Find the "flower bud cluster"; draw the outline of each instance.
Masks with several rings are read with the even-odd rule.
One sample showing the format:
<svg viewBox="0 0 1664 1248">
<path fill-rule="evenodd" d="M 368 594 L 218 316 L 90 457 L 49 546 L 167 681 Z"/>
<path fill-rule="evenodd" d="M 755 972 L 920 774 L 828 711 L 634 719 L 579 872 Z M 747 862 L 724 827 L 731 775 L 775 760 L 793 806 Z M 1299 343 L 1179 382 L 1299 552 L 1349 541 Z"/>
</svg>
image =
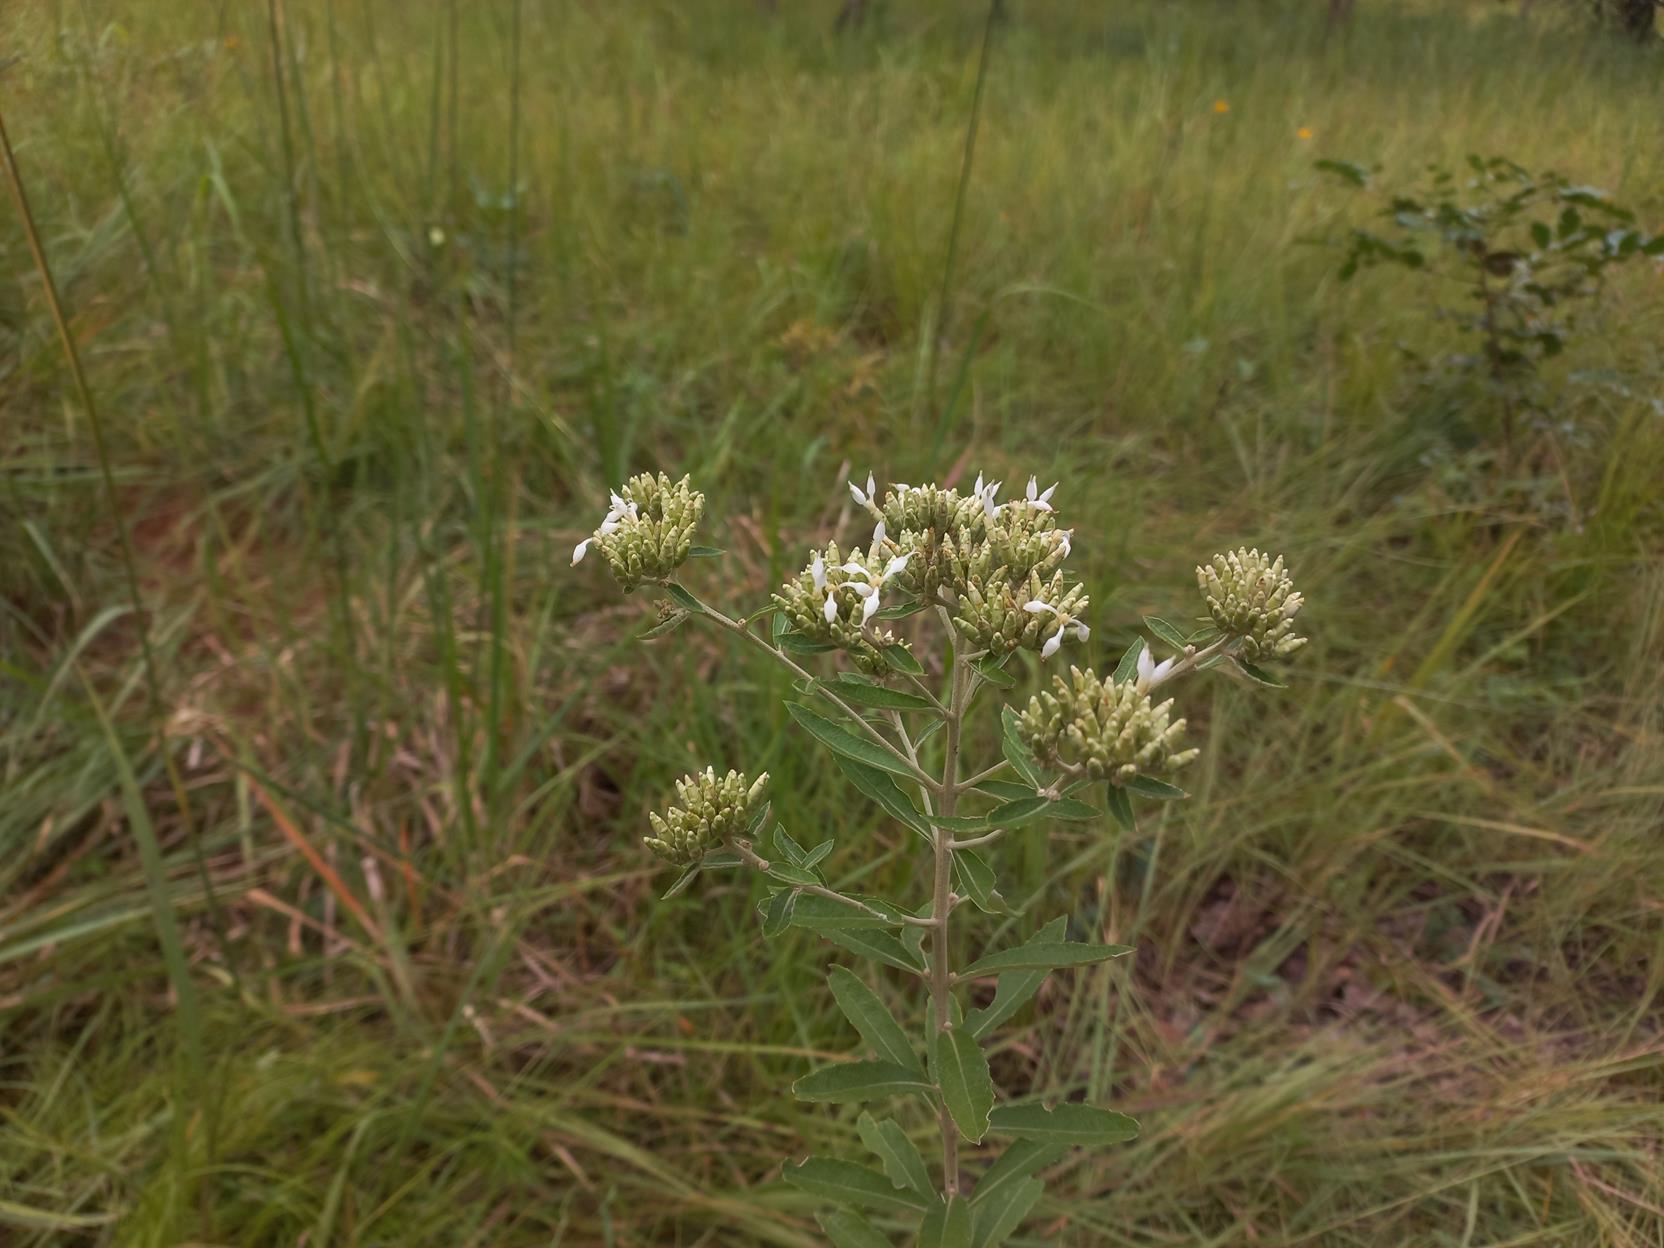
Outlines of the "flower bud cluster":
<svg viewBox="0 0 1664 1248">
<path fill-rule="evenodd" d="M 703 773 L 690 774 L 674 784 L 679 805 L 671 805 L 663 816 L 651 812 L 648 817 L 655 834 L 642 840 L 651 853 L 675 865 L 690 865 L 746 827 L 750 815 L 759 807 L 769 777 L 766 772 L 750 783 L 744 774 L 731 770 L 720 779 L 709 766 Z"/>
<path fill-rule="evenodd" d="M 943 605 L 953 610 L 955 623 L 970 643 L 1001 658 L 1018 649 L 1038 650 L 1047 659 L 1068 639 L 1086 640 L 1090 630 L 1078 618 L 1090 605 L 1083 589 L 1064 586 L 1060 570 L 1070 551 L 1070 531 L 1059 529 L 1050 499 L 1055 486 L 1041 492 L 1035 479 L 1029 481 L 1025 497 L 997 502 L 1002 485 L 979 477 L 969 495 L 935 485 L 895 485 L 879 498 L 870 475 L 865 489 L 851 482 L 852 497 L 876 519 L 875 549 L 907 558 L 908 563 L 896 579 L 899 587 L 928 605 Z"/>
<path fill-rule="evenodd" d="M 1002 577 L 992 577 L 984 584 L 972 579 L 964 584 L 953 619 L 957 627 L 972 644 L 999 659 L 1019 649 L 1039 650 L 1043 659 L 1049 659 L 1070 636 L 1085 641 L 1091 630 L 1078 618 L 1090 604 L 1083 585 L 1065 586 L 1061 572 L 1054 573 L 1049 581 L 1042 582 L 1038 572 L 1031 572 L 1026 582 L 1013 585 Z"/>
<path fill-rule="evenodd" d="M 910 556 L 887 554 L 876 541 L 865 555 L 856 550 L 844 557 L 835 542 L 815 554 L 807 567 L 772 596 L 775 603 L 785 614 L 792 630 L 806 639 L 848 651 L 860 668 L 875 673 L 888 670 L 880 649 L 900 643 L 891 632 L 874 627 L 884 589 L 903 573 L 910 561 Z"/>
<path fill-rule="evenodd" d="M 1227 635 L 1241 639 L 1241 655 L 1250 660 L 1288 657 L 1307 644 L 1307 638 L 1295 635 L 1293 619 L 1303 604 L 1303 596 L 1294 589 L 1280 555 L 1273 561 L 1256 549 L 1241 549 L 1214 556 L 1210 565 L 1196 567 L 1197 581 L 1213 621 Z"/>
<path fill-rule="evenodd" d="M 1037 757 L 1046 764 L 1084 769 L 1089 777 L 1121 784 L 1135 775 L 1174 771 L 1189 763 L 1200 753 L 1197 749 L 1180 750 L 1186 720 L 1171 720 L 1172 699 L 1157 705 L 1132 682 L 1118 683 L 1103 681 L 1094 673 L 1071 666 L 1069 680 L 1054 676 L 1054 690 L 1032 698 L 1020 721 L 1022 733 Z"/>
<path fill-rule="evenodd" d="M 614 577 L 627 592 L 644 582 L 667 579 L 688 557 L 692 544 L 692 536 L 703 511 L 704 495 L 692 489 L 687 475 L 674 483 L 665 474 L 640 474 L 631 478 L 619 492 L 612 493 L 610 508 L 596 532 L 573 550 L 573 565 L 582 560 L 592 544 L 598 547 Z"/>
</svg>

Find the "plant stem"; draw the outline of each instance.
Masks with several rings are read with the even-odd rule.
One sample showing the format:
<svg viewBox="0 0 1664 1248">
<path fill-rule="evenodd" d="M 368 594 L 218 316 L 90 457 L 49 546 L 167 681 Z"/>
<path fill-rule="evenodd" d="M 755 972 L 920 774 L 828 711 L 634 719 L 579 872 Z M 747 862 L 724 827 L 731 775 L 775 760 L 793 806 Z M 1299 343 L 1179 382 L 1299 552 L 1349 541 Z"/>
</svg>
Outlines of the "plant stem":
<svg viewBox="0 0 1664 1248">
<path fill-rule="evenodd" d="M 818 885 L 792 885 L 800 891 L 823 897 L 889 922 L 893 918 L 857 899 Z M 735 838 L 730 843 L 735 852 L 749 865 L 759 871 L 766 873 L 771 864 L 756 853 L 748 842 Z M 902 924 L 918 926 L 934 926 L 934 919 L 923 919 L 909 915 L 900 915 L 899 920 Z"/>
<path fill-rule="evenodd" d="M 939 826 L 933 829 L 934 880 L 932 914 L 935 925 L 931 954 L 931 996 L 932 1042 L 949 1027 L 951 968 L 949 921 L 951 912 L 952 856 L 951 833 Z M 955 814 L 958 793 L 956 786 L 968 669 L 956 647 L 953 662 L 951 689 L 945 731 L 945 754 L 940 795 L 940 812 L 944 817 Z M 951 1198 L 959 1189 L 958 1150 L 958 1130 L 944 1101 L 937 1110 L 942 1141 L 944 1197 Z M 951 623 L 944 610 L 941 614 L 946 638 L 953 638 Z"/>
</svg>

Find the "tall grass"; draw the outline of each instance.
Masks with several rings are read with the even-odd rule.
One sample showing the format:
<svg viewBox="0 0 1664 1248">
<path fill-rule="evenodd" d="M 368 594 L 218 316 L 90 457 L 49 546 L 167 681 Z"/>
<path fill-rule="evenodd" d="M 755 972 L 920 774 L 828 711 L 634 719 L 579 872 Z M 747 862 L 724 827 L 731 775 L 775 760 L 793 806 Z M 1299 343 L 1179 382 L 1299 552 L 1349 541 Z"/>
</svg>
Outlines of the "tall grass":
<svg viewBox="0 0 1664 1248">
<path fill-rule="evenodd" d="M 1460 455 L 1396 351 L 1439 333 L 1413 289 L 1390 278 L 1339 287 L 1324 240 L 1356 207 L 1311 172 L 1323 154 L 1404 170 L 1490 151 L 1596 183 L 1664 222 L 1658 62 L 1629 46 L 1489 7 L 1365 5 L 1343 41 L 1302 5 L 1020 3 L 994 32 L 971 177 L 953 225 L 983 32 L 981 10 L 908 0 L 840 38 L 820 5 L 556 4 L 278 0 L 257 7 L 91 0 L 3 10 L 0 102 L 109 446 L 111 510 L 88 424 L 16 216 L 0 218 L 0 827 L 0 1240 L 11 1243 L 813 1244 L 804 1198 L 774 1182 L 782 1154 L 855 1151 L 849 1121 L 783 1093 L 805 1058 L 849 1047 L 818 989 L 827 951 L 805 939 L 765 958 L 743 881 L 665 906 L 635 837 L 669 779 L 697 761 L 769 768 L 787 826 L 889 847 L 872 886 L 906 882 L 906 845 L 753 694 L 780 679 L 723 643 L 676 634 L 641 664 L 616 662 L 643 620 L 567 556 L 628 470 L 690 470 L 729 524 L 709 587 L 756 604 L 814 540 L 853 524 L 837 499 L 846 464 L 904 480 L 979 470 L 1061 476 L 1103 665 L 1143 613 L 1185 614 L 1193 561 L 1238 540 L 1285 549 L 1309 597 L 1315 643 L 1278 715 L 1264 718 L 1231 686 L 1200 688 L 1186 711 L 1213 743 L 1193 797 L 1123 837 L 1072 824 L 1006 846 L 1007 893 L 1141 947 L 1135 968 L 1052 983 L 997 1058 L 1001 1086 L 1106 1099 L 1142 1118 L 1144 1138 L 1057 1175 L 1030 1244 L 1649 1245 L 1664 1243 L 1662 1154 L 1664 535 L 1656 273 L 1618 287 L 1566 369 L 1622 371 L 1631 390 L 1580 388 L 1571 469 L 1582 526 L 1516 507 Z M 194 995 L 204 1059 L 185 1096 L 173 1064 Z M 160 674 L 167 753 L 150 740 L 142 639 Z M 143 616 L 123 580 L 125 524 Z"/>
</svg>

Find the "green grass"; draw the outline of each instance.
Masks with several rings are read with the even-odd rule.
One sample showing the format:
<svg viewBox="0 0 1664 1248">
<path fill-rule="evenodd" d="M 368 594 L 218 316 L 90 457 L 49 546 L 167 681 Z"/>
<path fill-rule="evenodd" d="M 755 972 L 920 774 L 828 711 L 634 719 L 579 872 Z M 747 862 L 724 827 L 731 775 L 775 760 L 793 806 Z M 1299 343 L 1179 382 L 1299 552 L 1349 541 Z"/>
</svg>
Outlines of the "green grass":
<svg viewBox="0 0 1664 1248">
<path fill-rule="evenodd" d="M 1057 1173 L 1027 1244 L 1664 1246 L 1664 716 L 1664 425 L 1646 402 L 1580 389 L 1566 475 L 1531 505 L 1448 447 L 1462 435 L 1407 378 L 1395 344 L 1436 339 L 1422 291 L 1384 273 L 1339 286 L 1331 236 L 1360 210 L 1310 169 L 1325 154 L 1406 173 L 1477 150 L 1567 172 L 1664 222 L 1658 57 L 1497 7 L 1363 5 L 1350 34 L 1325 45 L 1313 5 L 1019 3 L 995 37 L 934 399 L 923 388 L 978 57 L 977 7 L 895 0 L 868 29 L 834 38 L 828 5 L 525 3 L 295 1 L 275 6 L 81 0 L 5 7 L 0 104 L 109 441 L 118 520 L 15 212 L 0 230 L 0 1239 L 9 1244 L 813 1244 L 808 1202 L 777 1181 L 782 1157 L 857 1153 L 852 1114 L 789 1100 L 806 1060 L 851 1047 L 821 982 L 830 951 L 801 935 L 761 948 L 748 883 L 728 879 L 670 904 L 636 839 L 675 775 L 705 761 L 771 770 L 781 817 L 900 895 L 918 889 L 908 846 L 790 726 L 779 675 L 715 636 L 635 645 L 647 609 L 568 556 L 629 470 L 691 471 L 728 557 L 698 570 L 702 591 L 735 608 L 759 603 L 814 539 L 849 528 L 842 474 L 1055 476 L 1094 603 L 1094 662 L 1112 663 L 1143 613 L 1187 614 L 1193 563 L 1229 542 L 1281 548 L 1297 571 L 1315 640 L 1280 696 L 1198 683 L 1182 699 L 1207 747 L 1185 802 L 1147 815 L 1134 837 L 1074 824 L 1026 830 L 998 854 L 1010 898 L 1141 947 L 1134 966 L 1055 977 L 993 1058 L 1004 1088 L 1095 1097 L 1139 1116 L 1145 1134 Z M 1621 368 L 1655 394 L 1664 307 L 1651 269 L 1618 284 L 1566 369 Z M 155 649 L 170 782 L 139 652 Z M 134 547 L 144 612 L 130 609 L 121 532 Z M 901 1014 L 923 1005 L 886 979 Z"/>
</svg>

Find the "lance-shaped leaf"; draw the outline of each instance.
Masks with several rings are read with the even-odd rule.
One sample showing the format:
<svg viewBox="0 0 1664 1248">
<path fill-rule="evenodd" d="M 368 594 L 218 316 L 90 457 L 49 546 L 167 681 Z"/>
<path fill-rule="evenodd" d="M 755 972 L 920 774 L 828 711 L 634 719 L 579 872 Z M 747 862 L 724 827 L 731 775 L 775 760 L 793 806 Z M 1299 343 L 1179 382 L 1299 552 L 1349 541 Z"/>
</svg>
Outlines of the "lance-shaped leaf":
<svg viewBox="0 0 1664 1248">
<path fill-rule="evenodd" d="M 1041 1169 L 1054 1163 L 1066 1155 L 1070 1146 L 1065 1144 L 1051 1144 L 1019 1139 L 1007 1147 L 1000 1157 L 976 1183 L 971 1198 L 973 1207 L 1002 1195 L 1002 1189 L 1020 1184 Z"/>
<path fill-rule="evenodd" d="M 1034 788 L 1042 787 L 1042 777 L 1039 765 L 1032 752 L 1022 737 L 1019 718 L 1011 707 L 1002 707 L 1002 751 L 1005 758 L 1021 777 Z"/>
<path fill-rule="evenodd" d="M 661 900 L 669 900 L 681 894 L 692 884 L 702 869 L 702 864 L 696 863 L 687 867 L 677 878 L 661 897 Z"/>
<path fill-rule="evenodd" d="M 992 1133 L 1045 1144 L 1068 1145 L 1096 1145 L 1122 1142 L 1135 1138 L 1140 1133 L 1137 1121 L 1125 1114 L 1076 1103 L 1062 1103 L 1050 1110 L 1037 1103 L 1016 1106 L 1001 1106 L 991 1112 L 989 1129 Z"/>
<path fill-rule="evenodd" d="M 856 735 L 847 729 L 797 703 L 788 703 L 787 709 L 797 723 L 833 751 L 867 765 L 897 775 L 914 778 L 911 769 L 903 762 L 870 739 Z"/>
<path fill-rule="evenodd" d="M 1034 996 L 1050 971 L 1046 968 L 1031 968 L 1006 972 L 999 975 L 993 1000 L 987 1006 L 974 1011 L 967 1018 L 967 1028 L 976 1038 L 984 1036 L 1008 1019 Z M 1063 941 L 1067 925 L 1067 916 L 1058 916 L 1049 922 L 1025 944 L 1057 944 Z"/>
<path fill-rule="evenodd" d="M 1045 813 L 1046 818 L 1071 821 L 1092 821 L 1102 817 L 1103 812 L 1078 799 L 1064 797 L 1050 803 Z"/>
<path fill-rule="evenodd" d="M 857 1121 L 857 1128 L 863 1142 L 880 1160 L 887 1175 L 897 1187 L 910 1189 L 928 1198 L 935 1195 L 927 1168 L 919 1151 L 897 1122 L 887 1119 L 879 1122 L 869 1112 L 863 1111 Z"/>
<path fill-rule="evenodd" d="M 844 774 L 858 790 L 876 802 L 888 813 L 927 840 L 932 840 L 930 825 L 891 776 L 885 772 L 838 754 L 834 760 Z"/>
<path fill-rule="evenodd" d="M 878 995 L 864 982 L 846 967 L 834 966 L 828 974 L 828 984 L 840 1009 L 862 1038 L 883 1061 L 917 1071 L 922 1069 L 919 1059 L 903 1030 Z"/>
<path fill-rule="evenodd" d="M 1134 951 L 1132 946 L 1095 944 L 1068 941 L 1048 942 L 1032 941 L 1016 947 L 996 952 L 975 961 L 961 973 L 961 977 L 982 975 L 1017 970 L 1050 969 L 1088 965 L 1124 956 Z"/>
<path fill-rule="evenodd" d="M 1262 668 L 1238 656 L 1235 660 L 1238 668 L 1252 681 L 1263 686 L 1278 689 L 1284 689 L 1288 687 Z"/>
<path fill-rule="evenodd" d="M 1123 654 L 1113 674 L 1113 683 L 1124 683 L 1136 677 L 1138 657 L 1148 648 L 1145 641 L 1141 636 L 1136 638 Z"/>
<path fill-rule="evenodd" d="M 850 681 L 845 679 L 831 686 L 832 691 L 841 699 L 851 704 L 887 710 L 918 712 L 932 712 L 935 708 L 922 696 L 876 684 Z"/>
<path fill-rule="evenodd" d="M 1000 1188 L 996 1193 L 977 1206 L 971 1248 L 1000 1248 L 1030 1213 L 1042 1194 L 1045 1186 L 1040 1179 L 1024 1178 Z"/>
<path fill-rule="evenodd" d="M 991 866 L 972 849 L 954 850 L 952 864 L 956 882 L 961 892 L 970 898 L 977 907 L 985 912 L 1000 914 L 1010 913 L 1010 907 L 997 889 L 997 878 Z"/>
<path fill-rule="evenodd" d="M 1123 829 L 1128 832 L 1135 832 L 1135 822 L 1130 799 L 1125 790 L 1114 784 L 1107 786 L 1107 805 L 1110 812 Z"/>
<path fill-rule="evenodd" d="M 1037 796 L 1033 786 L 1005 780 L 990 779 L 979 783 L 976 790 L 1002 801 L 1012 801 Z"/>
<path fill-rule="evenodd" d="M 1016 686 L 1015 678 L 1003 670 L 1003 665 L 988 656 L 973 662 L 971 666 L 984 681 L 1001 688 L 1011 688 Z"/>
<path fill-rule="evenodd" d="M 898 938 L 885 931 L 855 929 L 845 930 L 811 928 L 824 938 L 858 955 L 913 973 L 922 974 L 926 968 L 923 958 L 904 946 Z"/>
<path fill-rule="evenodd" d="M 919 1248 L 972 1248 L 972 1217 L 969 1203 L 961 1197 L 955 1196 L 944 1202 L 938 1197 L 937 1202 L 927 1213 L 923 1221 L 917 1241 Z"/>
<path fill-rule="evenodd" d="M 1031 793 L 1027 796 L 1004 802 L 983 818 L 988 827 L 1014 827 L 1044 815 L 1054 803 L 1046 797 Z"/>
<path fill-rule="evenodd" d="M 1153 800 L 1180 800 L 1188 796 L 1185 791 L 1171 784 L 1152 777 L 1141 775 L 1134 775 L 1125 781 L 1125 787 L 1128 791 Z"/>
<path fill-rule="evenodd" d="M 917 1193 L 896 1189 L 885 1176 L 867 1167 L 849 1161 L 812 1157 L 797 1166 L 787 1162 L 782 1171 L 782 1178 L 799 1189 L 843 1205 L 890 1211 L 922 1211 L 927 1208 L 927 1201 Z"/>
<path fill-rule="evenodd" d="M 821 1068 L 796 1080 L 792 1086 L 793 1095 L 804 1101 L 835 1103 L 860 1102 L 916 1092 L 925 1094 L 934 1087 L 922 1072 L 885 1061 L 854 1061 Z"/>
<path fill-rule="evenodd" d="M 975 1038 L 961 1027 L 937 1031 L 932 1042 L 932 1071 L 944 1102 L 961 1134 L 972 1142 L 980 1141 L 988 1129 L 989 1115 L 995 1103 L 995 1092 L 986 1058 Z"/>
<path fill-rule="evenodd" d="M 705 614 L 704 608 L 698 599 L 682 586 L 674 582 L 670 582 L 665 585 L 666 594 L 682 609 L 692 614 Z"/>
<path fill-rule="evenodd" d="M 817 1221 L 834 1248 L 893 1248 L 890 1239 L 879 1232 L 863 1217 L 847 1210 L 839 1210 L 816 1215 Z"/>
<path fill-rule="evenodd" d="M 775 861 L 770 863 L 767 873 L 772 879 L 782 883 L 799 887 L 818 886 L 821 882 L 820 877 L 811 869 L 792 865 L 785 862 Z"/>
<path fill-rule="evenodd" d="M 900 644 L 885 646 L 880 652 L 886 664 L 896 671 L 914 676 L 923 676 L 924 670 L 922 666 L 906 647 Z"/>
<path fill-rule="evenodd" d="M 835 930 L 877 929 L 898 926 L 900 918 L 886 917 L 895 908 L 880 898 L 861 896 L 854 897 L 869 907 L 867 911 L 846 905 L 826 896 L 808 893 L 800 899 L 793 916 L 794 924 L 823 934 Z M 872 909 L 880 910 L 879 914 L 870 913 Z"/>
<path fill-rule="evenodd" d="M 1161 617 L 1144 616 L 1144 623 L 1152 634 L 1176 650 L 1182 653 L 1188 643 L 1184 632 Z"/>
<path fill-rule="evenodd" d="M 691 612 L 678 610 L 673 612 L 664 619 L 637 635 L 638 640 L 650 640 L 667 634 L 678 628 L 690 618 Z"/>
<path fill-rule="evenodd" d="M 779 891 L 770 898 L 763 915 L 762 930 L 765 937 L 772 938 L 782 934 L 790 924 L 792 916 L 800 894 L 794 889 Z"/>
</svg>

